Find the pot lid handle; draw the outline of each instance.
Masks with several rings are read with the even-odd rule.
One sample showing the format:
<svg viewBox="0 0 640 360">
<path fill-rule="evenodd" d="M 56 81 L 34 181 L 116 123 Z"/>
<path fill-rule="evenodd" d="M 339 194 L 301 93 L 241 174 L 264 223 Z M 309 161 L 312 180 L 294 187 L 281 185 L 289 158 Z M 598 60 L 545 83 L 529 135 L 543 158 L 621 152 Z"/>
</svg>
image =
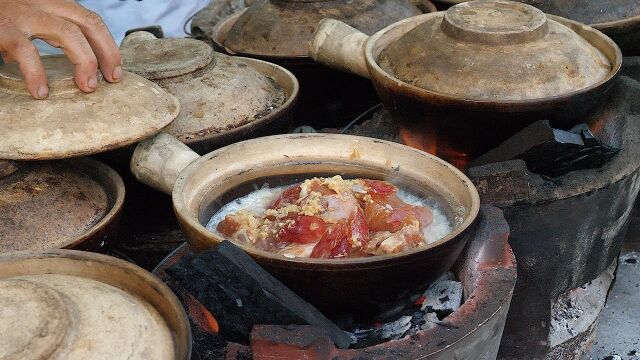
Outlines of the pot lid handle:
<svg viewBox="0 0 640 360">
<path fill-rule="evenodd" d="M 442 32 L 456 39 L 472 43 L 493 44 L 515 44 L 531 42 L 546 37 L 548 30 L 547 17 L 542 11 L 532 6 L 518 2 L 498 0 L 476 0 L 462 3 L 454 6 L 446 11 L 441 26 Z"/>
<path fill-rule="evenodd" d="M 82 92 L 77 86 L 74 79 L 75 67 L 65 56 L 42 56 L 41 60 L 45 69 L 47 76 L 49 88 L 49 96 L 72 93 Z M 20 94 L 29 94 L 22 74 L 16 62 L 0 66 L 0 89 L 10 92 Z M 98 71 L 97 76 L 99 85 L 102 81 L 102 74 Z"/>
</svg>

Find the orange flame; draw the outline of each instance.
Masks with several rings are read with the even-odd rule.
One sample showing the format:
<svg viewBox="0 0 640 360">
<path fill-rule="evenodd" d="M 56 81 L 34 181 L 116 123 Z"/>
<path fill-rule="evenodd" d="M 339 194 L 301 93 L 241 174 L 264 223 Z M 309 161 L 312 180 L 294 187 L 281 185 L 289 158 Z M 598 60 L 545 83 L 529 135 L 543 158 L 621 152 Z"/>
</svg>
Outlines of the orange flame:
<svg viewBox="0 0 640 360">
<path fill-rule="evenodd" d="M 210 332 L 219 333 L 219 325 L 215 317 L 211 314 L 207 308 L 202 305 L 199 301 L 190 295 L 186 294 L 186 299 L 188 310 L 194 321 L 202 330 L 206 332 Z"/>
<path fill-rule="evenodd" d="M 412 128 L 401 126 L 400 129 L 400 134 L 403 144 L 429 153 L 438 156 L 461 170 L 464 170 L 470 161 L 469 155 L 461 151 L 454 149 L 447 144 L 440 142 L 439 144 L 437 137 L 431 132 L 426 129 Z"/>
</svg>

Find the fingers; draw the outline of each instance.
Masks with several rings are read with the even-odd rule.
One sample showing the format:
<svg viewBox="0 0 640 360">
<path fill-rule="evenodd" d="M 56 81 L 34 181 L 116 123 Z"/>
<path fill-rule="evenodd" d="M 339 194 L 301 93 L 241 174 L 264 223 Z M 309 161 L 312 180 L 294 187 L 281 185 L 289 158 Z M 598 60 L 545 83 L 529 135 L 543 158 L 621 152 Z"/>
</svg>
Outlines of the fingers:
<svg viewBox="0 0 640 360">
<path fill-rule="evenodd" d="M 72 0 L 56 1 L 45 0 L 39 2 L 42 10 L 73 23 L 77 25 L 88 41 L 97 59 L 105 79 L 110 82 L 117 82 L 122 78 L 121 59 L 119 50 L 110 32 L 99 15 L 82 7 Z"/>
<path fill-rule="evenodd" d="M 17 26 L 27 33 L 31 37 L 39 38 L 54 46 L 62 48 L 69 59 L 75 66 L 75 81 L 78 87 L 85 92 L 91 92 L 95 91 L 98 85 L 97 79 L 98 63 L 95 55 L 91 47 L 80 28 L 72 22 L 51 15 L 41 11 L 35 11 L 29 16 L 24 17 L 17 20 Z"/>
<path fill-rule="evenodd" d="M 45 71 L 41 61 L 37 50 L 25 34 L 13 26 L 10 22 L 0 19 L 0 50 L 5 61 L 16 61 L 24 77 L 27 89 L 34 98 L 43 99 L 47 97 L 49 92 Z"/>
</svg>

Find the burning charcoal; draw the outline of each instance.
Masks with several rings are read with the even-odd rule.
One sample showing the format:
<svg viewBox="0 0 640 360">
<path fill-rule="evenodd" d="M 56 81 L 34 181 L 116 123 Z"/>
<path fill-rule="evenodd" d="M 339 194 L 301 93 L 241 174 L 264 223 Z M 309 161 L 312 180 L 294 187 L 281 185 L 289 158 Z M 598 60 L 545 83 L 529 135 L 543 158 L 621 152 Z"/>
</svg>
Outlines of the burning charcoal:
<svg viewBox="0 0 640 360">
<path fill-rule="evenodd" d="M 394 321 L 376 325 L 370 328 L 360 328 L 353 330 L 354 343 L 352 348 L 363 348 L 379 344 L 387 341 L 399 339 L 416 334 L 418 331 L 431 328 L 437 326 L 447 326 L 442 320 L 461 306 L 462 298 L 462 284 L 455 280 L 455 276 L 451 271 L 444 274 L 432 284 L 422 297 L 424 300 L 423 304 L 415 303 L 419 310 L 414 311 L 412 315 L 404 315 Z"/>
<path fill-rule="evenodd" d="M 579 125 L 568 131 L 553 129 L 547 120 L 541 120 L 530 125 L 490 151 L 471 162 L 471 167 L 515 159 L 521 159 L 525 161 L 528 169 L 532 172 L 554 178 L 576 170 L 598 168 L 602 166 L 617 154 L 619 150 L 608 146 L 596 139 L 587 126 L 583 124 Z"/>
<path fill-rule="evenodd" d="M 459 281 L 445 280 L 434 283 L 425 293 L 425 300 L 421 308 L 424 311 L 428 313 L 435 313 L 440 321 L 452 313 L 459 308 L 462 302 L 462 285 Z"/>
<path fill-rule="evenodd" d="M 224 358 L 226 351 L 227 342 L 219 335 L 215 333 L 206 332 L 192 328 L 192 332 L 194 352 L 198 355 L 200 360 L 212 360 Z"/>
<path fill-rule="evenodd" d="M 178 263 L 167 269 L 168 274 L 173 278 L 213 314 L 219 322 L 221 335 L 231 341 L 247 343 L 252 327 L 257 324 L 287 325 L 292 324 L 309 324 L 325 329 L 339 348 L 349 347 L 351 340 L 349 336 L 326 318 L 315 308 L 298 296 L 259 266 L 254 260 L 232 243 L 225 241 L 220 245 L 197 254 L 187 255 Z"/>
<path fill-rule="evenodd" d="M 412 328 L 412 316 L 401 316 L 400 318 L 394 321 L 382 324 L 373 328 L 365 329 L 358 329 L 354 330 L 353 335 L 355 338 L 356 348 L 368 347 L 388 341 L 401 339 Z"/>
</svg>

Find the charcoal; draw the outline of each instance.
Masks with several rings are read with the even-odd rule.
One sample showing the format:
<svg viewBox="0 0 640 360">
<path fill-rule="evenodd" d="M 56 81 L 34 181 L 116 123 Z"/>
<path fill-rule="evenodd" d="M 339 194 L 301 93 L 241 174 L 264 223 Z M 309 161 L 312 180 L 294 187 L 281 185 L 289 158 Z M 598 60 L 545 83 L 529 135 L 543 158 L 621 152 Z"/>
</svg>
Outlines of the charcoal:
<svg viewBox="0 0 640 360">
<path fill-rule="evenodd" d="M 535 147 L 548 142 L 554 141 L 555 137 L 554 129 L 550 125 L 548 120 L 541 120 L 533 123 L 514 135 L 503 143 L 472 161 L 469 166 L 473 167 L 515 159 L 520 155 Z"/>
<path fill-rule="evenodd" d="M 585 124 L 581 124 L 568 131 L 552 128 L 547 120 L 541 120 L 530 125 L 487 153 L 477 158 L 470 163 L 471 167 L 517 159 L 523 160 L 531 172 L 553 178 L 558 177 L 575 170 L 600 168 L 619 152 L 619 149 L 608 146 L 597 139 Z"/>
<path fill-rule="evenodd" d="M 227 341 L 221 337 L 222 336 L 215 333 L 207 332 L 201 330 L 196 327 L 192 327 L 193 346 L 194 354 L 197 354 L 200 360 L 215 360 L 225 358 Z"/>
<path fill-rule="evenodd" d="M 409 336 L 415 335 L 418 331 L 430 329 L 436 326 L 440 326 L 449 327 L 454 326 L 443 321 L 446 317 L 455 311 L 461 306 L 463 291 L 462 284 L 455 280 L 455 276 L 452 272 L 448 272 L 435 281 L 424 294 L 424 302 L 414 310 L 407 315 L 401 316 L 396 320 L 368 327 L 361 327 L 351 331 L 354 341 L 352 348 L 363 348 L 379 344 L 387 341 L 400 339 Z"/>
<path fill-rule="evenodd" d="M 462 295 L 463 291 L 461 282 L 449 280 L 445 280 L 434 283 L 425 293 L 425 299 L 421 309 L 429 313 L 435 313 L 438 319 L 441 320 L 452 313 L 459 308 L 462 302 Z"/>
<path fill-rule="evenodd" d="M 185 256 L 181 261 L 167 269 L 168 274 L 215 316 L 220 326 L 220 334 L 228 340 L 247 344 L 251 330 L 256 324 L 285 325 L 314 325 L 327 331 L 338 348 L 347 348 L 352 341 L 348 335 L 320 313 L 317 309 L 294 293 L 257 264 L 254 260 L 243 251 L 228 241 L 224 241 L 220 245 L 202 252 Z"/>
</svg>

